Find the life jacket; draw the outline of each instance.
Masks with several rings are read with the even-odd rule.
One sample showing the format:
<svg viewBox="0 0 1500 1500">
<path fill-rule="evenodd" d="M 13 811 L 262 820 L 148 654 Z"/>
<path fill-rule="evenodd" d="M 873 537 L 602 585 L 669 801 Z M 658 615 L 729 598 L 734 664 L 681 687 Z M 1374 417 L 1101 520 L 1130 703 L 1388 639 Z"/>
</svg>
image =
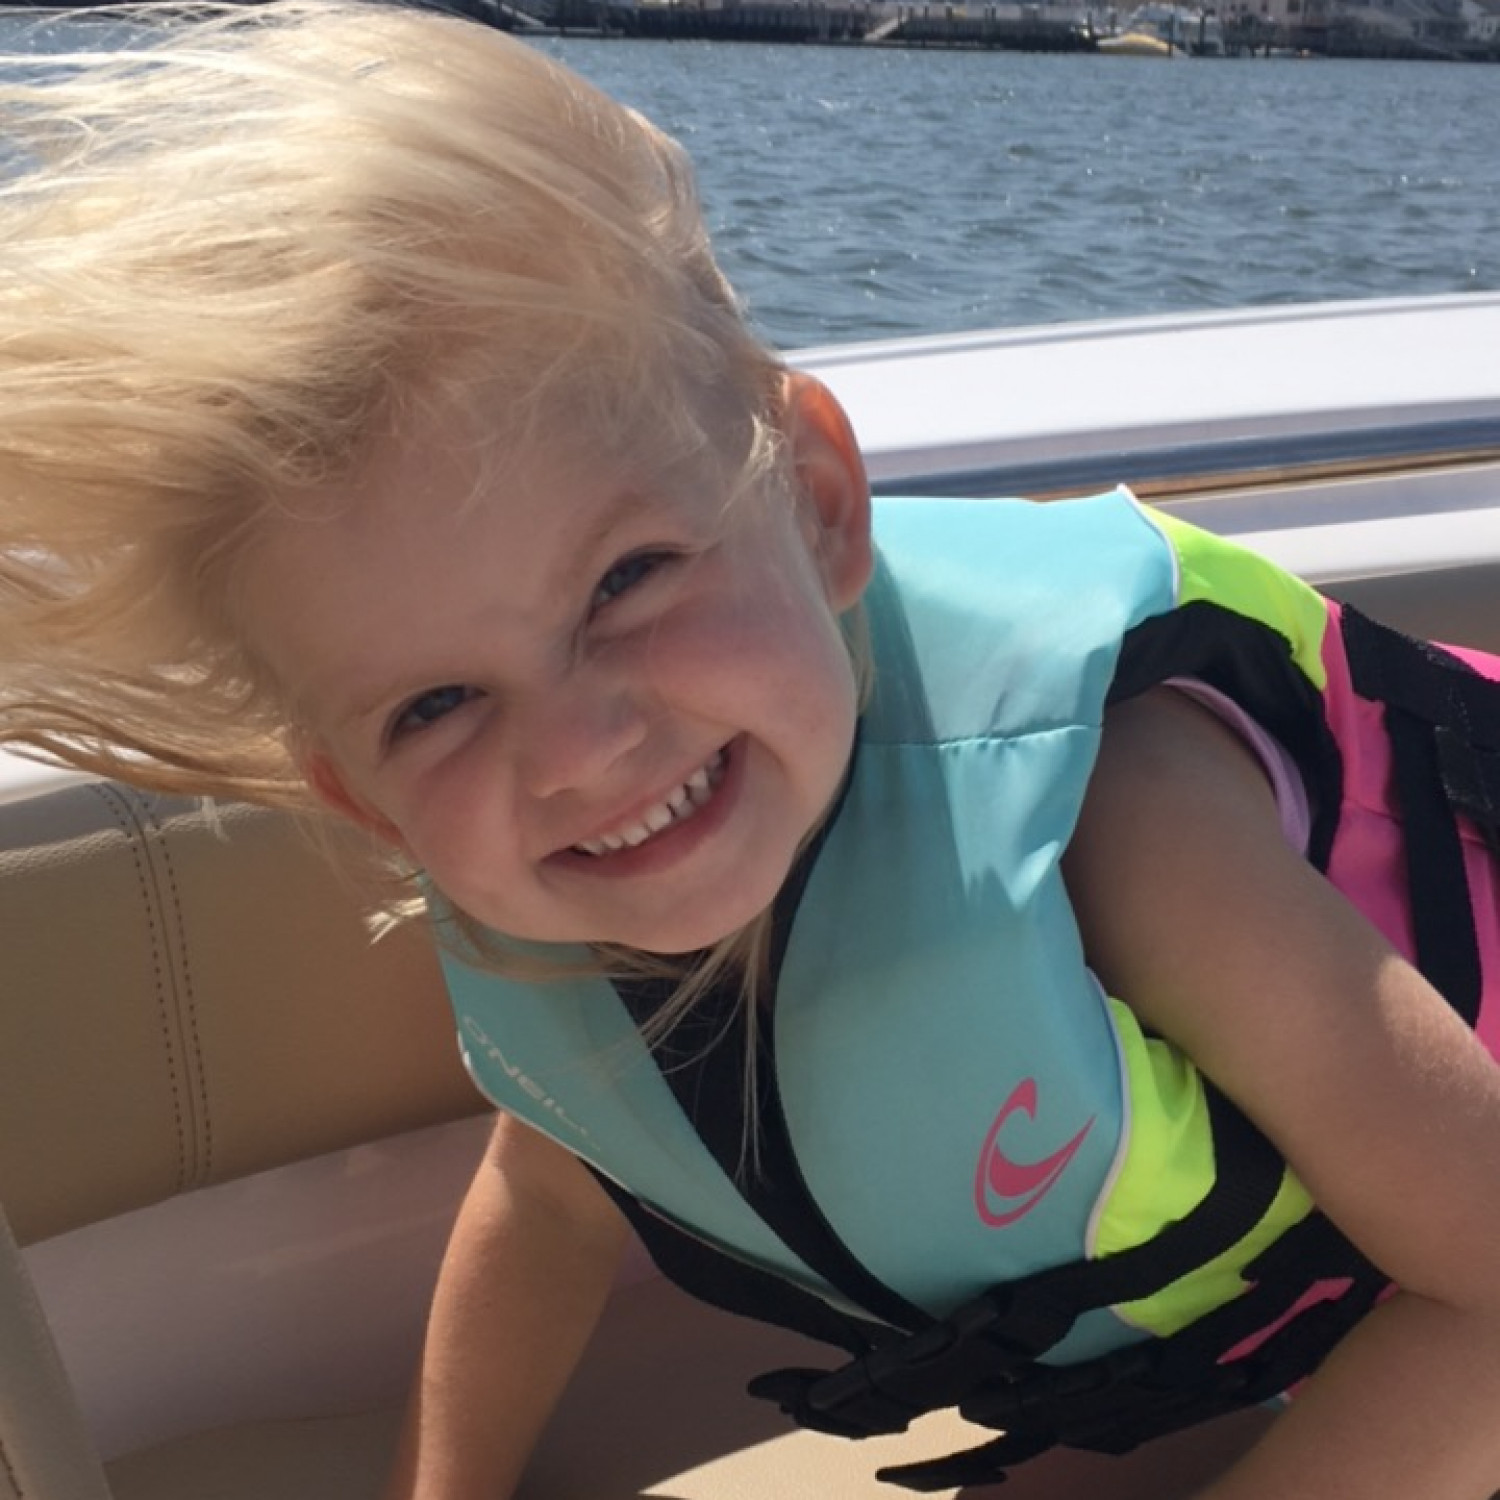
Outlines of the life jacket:
<svg viewBox="0 0 1500 1500">
<path fill-rule="evenodd" d="M 464 1058 L 482 1090 L 586 1160 L 630 1216 L 662 1270 L 700 1297 L 834 1343 L 853 1357 L 840 1370 L 774 1372 L 751 1385 L 804 1424 L 851 1435 L 900 1430 L 919 1412 L 950 1405 L 1005 1435 L 971 1452 L 885 1474 L 917 1490 L 983 1482 L 1056 1443 L 1112 1451 L 1281 1392 L 1303 1377 L 1387 1288 L 1386 1279 L 1316 1211 L 1269 1143 L 1172 1045 L 1148 1034 L 1090 973 L 1059 868 L 1093 767 L 1106 706 L 1173 677 L 1195 677 L 1241 704 L 1296 761 L 1314 810 L 1308 857 L 1414 960 L 1472 1024 L 1493 1025 L 1500 982 L 1493 841 L 1500 816 L 1500 663 L 1411 642 L 1328 600 L 1268 562 L 1116 493 L 1063 503 L 877 501 L 878 569 L 866 597 L 876 672 L 842 799 L 777 900 L 771 958 L 774 1001 L 761 1010 L 752 1045 L 732 994 L 715 992 L 651 1048 L 639 1036 L 671 986 L 582 976 L 521 984 L 443 946 Z"/>
</svg>

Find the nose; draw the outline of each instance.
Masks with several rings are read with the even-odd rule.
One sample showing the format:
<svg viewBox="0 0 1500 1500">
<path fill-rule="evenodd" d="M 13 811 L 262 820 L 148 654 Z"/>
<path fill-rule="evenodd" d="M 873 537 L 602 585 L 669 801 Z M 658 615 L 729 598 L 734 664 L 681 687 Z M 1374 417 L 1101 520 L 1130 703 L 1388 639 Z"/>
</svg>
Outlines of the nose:
<svg viewBox="0 0 1500 1500">
<path fill-rule="evenodd" d="M 565 676 L 537 689 L 512 705 L 511 724 L 519 776 L 524 789 L 533 797 L 544 798 L 592 786 L 646 739 L 647 718 L 638 696 L 614 674 L 600 668 L 576 667 Z"/>
</svg>

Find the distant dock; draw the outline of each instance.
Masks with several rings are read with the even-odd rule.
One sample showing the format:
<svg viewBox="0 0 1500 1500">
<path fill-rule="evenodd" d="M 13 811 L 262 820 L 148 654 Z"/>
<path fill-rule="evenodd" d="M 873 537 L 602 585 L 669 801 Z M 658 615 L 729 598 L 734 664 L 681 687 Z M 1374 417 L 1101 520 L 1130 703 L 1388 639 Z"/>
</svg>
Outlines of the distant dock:
<svg viewBox="0 0 1500 1500">
<path fill-rule="evenodd" d="M 837 43 L 909 48 L 916 47 L 1071 52 L 1093 50 L 1097 39 L 1083 12 L 1073 13 L 1033 4 L 870 3 L 866 0 L 809 0 L 793 5 L 773 0 L 670 0 L 627 5 L 601 0 L 556 0 L 542 17 L 551 31 L 604 33 L 639 38 L 763 42 Z"/>
<path fill-rule="evenodd" d="M 659 39 L 1073 53 L 1098 53 L 1100 39 L 1118 34 L 1153 4 L 1111 4 L 1106 0 L 877 0 L 426 0 L 516 32 Z M 1500 61 L 1500 23 L 1470 33 L 1457 21 L 1445 32 L 1434 22 L 1411 22 L 1409 30 L 1359 19 L 1349 6 L 1369 7 L 1370 0 L 1299 0 L 1311 13 L 1278 21 L 1238 0 L 1221 16 L 1215 7 L 1184 6 L 1190 22 L 1173 40 L 1173 55 L 1248 57 L 1267 56 Z M 1461 0 L 1399 0 L 1408 6 L 1451 7 Z M 1215 32 L 1210 40 L 1201 33 L 1205 24 Z M 1498 11 L 1500 0 L 1483 0 Z"/>
</svg>

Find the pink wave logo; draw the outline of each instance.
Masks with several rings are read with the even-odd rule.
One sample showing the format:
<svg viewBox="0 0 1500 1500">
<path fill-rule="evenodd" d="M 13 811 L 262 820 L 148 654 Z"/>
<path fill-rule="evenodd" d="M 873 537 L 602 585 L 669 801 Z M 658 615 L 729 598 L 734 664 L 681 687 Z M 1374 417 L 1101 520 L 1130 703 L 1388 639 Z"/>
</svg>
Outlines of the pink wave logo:
<svg viewBox="0 0 1500 1500">
<path fill-rule="evenodd" d="M 975 1205 L 981 1220 L 990 1227 L 1003 1227 L 1014 1223 L 1033 1210 L 1051 1191 L 1093 1127 L 1096 1117 L 1091 1117 L 1071 1140 L 1043 1159 L 1035 1162 L 1016 1162 L 1006 1155 L 999 1138 L 1007 1121 L 1018 1112 L 1035 1121 L 1039 1094 L 1034 1077 L 1019 1082 L 997 1115 L 986 1136 L 977 1164 L 974 1191 Z"/>
</svg>

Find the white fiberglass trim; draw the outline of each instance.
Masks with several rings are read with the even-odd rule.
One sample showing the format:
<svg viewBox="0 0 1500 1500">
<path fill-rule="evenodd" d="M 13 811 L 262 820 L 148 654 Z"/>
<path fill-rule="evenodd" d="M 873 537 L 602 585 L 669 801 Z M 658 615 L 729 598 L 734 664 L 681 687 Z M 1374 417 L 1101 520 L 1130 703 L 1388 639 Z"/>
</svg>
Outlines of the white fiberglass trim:
<svg viewBox="0 0 1500 1500">
<path fill-rule="evenodd" d="M 1313 583 L 1460 568 L 1500 558 L 1500 508 L 1462 512 L 1459 524 L 1439 524 L 1444 518 L 1422 515 L 1239 533 L 1234 540 L 1261 553 Z"/>
<path fill-rule="evenodd" d="M 1231 442 L 1246 436 L 1379 429 L 1406 423 L 1500 415 L 1500 388 L 1493 351 L 1500 347 L 1500 294 L 1471 294 L 1120 320 L 806 350 L 792 360 L 825 379 L 848 408 L 875 478 L 970 467 L 998 459 L 1014 464 L 1186 444 Z"/>
</svg>

